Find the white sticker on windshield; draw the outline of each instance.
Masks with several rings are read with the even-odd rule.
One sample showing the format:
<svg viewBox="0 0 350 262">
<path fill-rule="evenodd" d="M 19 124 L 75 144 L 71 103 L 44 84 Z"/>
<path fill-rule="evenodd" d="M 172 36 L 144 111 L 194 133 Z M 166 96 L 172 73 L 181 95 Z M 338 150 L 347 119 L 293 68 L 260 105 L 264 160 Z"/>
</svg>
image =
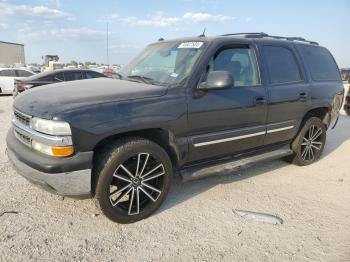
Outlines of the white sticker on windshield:
<svg viewBox="0 0 350 262">
<path fill-rule="evenodd" d="M 197 49 L 201 47 L 203 44 L 203 42 L 183 42 L 185 43 L 181 43 L 178 47 L 179 48 L 197 48 Z"/>
<path fill-rule="evenodd" d="M 170 76 L 174 78 L 175 78 L 179 75 L 176 73 L 171 73 L 171 75 Z"/>
</svg>

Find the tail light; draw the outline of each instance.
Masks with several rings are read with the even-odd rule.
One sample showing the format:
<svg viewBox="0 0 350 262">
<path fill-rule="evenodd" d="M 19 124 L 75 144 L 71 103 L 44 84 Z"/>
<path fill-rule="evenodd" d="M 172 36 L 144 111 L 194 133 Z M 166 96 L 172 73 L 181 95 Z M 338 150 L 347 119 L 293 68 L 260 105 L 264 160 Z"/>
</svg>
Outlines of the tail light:
<svg viewBox="0 0 350 262">
<path fill-rule="evenodd" d="M 345 103 L 346 105 L 350 105 L 350 97 L 346 97 Z"/>
<path fill-rule="evenodd" d="M 31 88 L 33 85 L 21 82 L 16 82 L 16 84 L 18 91 L 25 91 L 27 89 Z"/>
</svg>

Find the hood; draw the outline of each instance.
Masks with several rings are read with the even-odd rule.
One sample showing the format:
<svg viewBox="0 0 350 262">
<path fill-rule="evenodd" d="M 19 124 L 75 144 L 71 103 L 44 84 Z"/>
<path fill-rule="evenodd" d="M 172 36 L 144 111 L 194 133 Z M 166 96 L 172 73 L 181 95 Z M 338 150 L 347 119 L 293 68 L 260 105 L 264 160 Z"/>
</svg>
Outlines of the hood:
<svg viewBox="0 0 350 262">
<path fill-rule="evenodd" d="M 14 102 L 14 107 L 20 111 L 27 114 L 44 118 L 51 119 L 58 113 L 65 111 L 90 105 L 136 99 L 146 98 L 165 95 L 167 87 L 114 79 L 104 78 L 96 78 L 94 79 L 80 80 L 42 86 L 33 88 L 18 95 Z"/>
</svg>

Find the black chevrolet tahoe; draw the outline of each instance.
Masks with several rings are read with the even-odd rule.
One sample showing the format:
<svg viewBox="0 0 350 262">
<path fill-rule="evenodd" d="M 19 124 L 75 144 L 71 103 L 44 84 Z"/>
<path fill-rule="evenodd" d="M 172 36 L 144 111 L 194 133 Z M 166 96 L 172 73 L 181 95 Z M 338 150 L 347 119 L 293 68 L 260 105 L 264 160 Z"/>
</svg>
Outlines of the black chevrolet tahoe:
<svg viewBox="0 0 350 262">
<path fill-rule="evenodd" d="M 75 197 L 92 197 L 105 215 L 112 220 L 121 223 L 131 223 L 145 218 L 157 210 L 168 194 L 174 173 L 179 173 L 185 181 L 228 172 L 260 161 L 281 158 L 301 166 L 308 165 L 318 160 L 325 146 L 327 129 L 335 125 L 343 101 L 344 89 L 337 64 L 328 50 L 314 42 L 298 37 L 280 37 L 259 33 L 233 34 L 211 37 L 202 36 L 165 41 L 161 40 L 148 46 L 133 60 L 120 71 L 120 79 L 101 78 L 54 84 L 56 88 L 43 86 L 20 94 L 14 101 L 12 126 L 7 135 L 8 156 L 18 172 L 31 182 L 59 195 Z"/>
</svg>

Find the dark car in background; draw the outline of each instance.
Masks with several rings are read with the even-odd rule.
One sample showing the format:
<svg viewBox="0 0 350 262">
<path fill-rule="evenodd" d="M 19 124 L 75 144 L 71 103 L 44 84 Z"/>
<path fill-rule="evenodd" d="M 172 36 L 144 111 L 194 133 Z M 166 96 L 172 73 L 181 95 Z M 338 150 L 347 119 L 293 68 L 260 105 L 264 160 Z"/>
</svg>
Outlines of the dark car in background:
<svg viewBox="0 0 350 262">
<path fill-rule="evenodd" d="M 347 115 L 350 115 L 350 89 L 349 89 L 345 98 L 344 109 Z"/>
<path fill-rule="evenodd" d="M 350 69 L 341 69 L 341 76 L 343 81 L 349 81 L 350 79 Z"/>
<path fill-rule="evenodd" d="M 68 81 L 97 78 L 106 77 L 104 74 L 92 70 L 74 69 L 62 69 L 60 70 L 50 71 L 44 72 L 25 78 L 19 80 L 15 80 L 13 96 L 15 97 L 20 93 L 28 89 L 43 85 L 51 84 L 56 83 Z"/>
</svg>

